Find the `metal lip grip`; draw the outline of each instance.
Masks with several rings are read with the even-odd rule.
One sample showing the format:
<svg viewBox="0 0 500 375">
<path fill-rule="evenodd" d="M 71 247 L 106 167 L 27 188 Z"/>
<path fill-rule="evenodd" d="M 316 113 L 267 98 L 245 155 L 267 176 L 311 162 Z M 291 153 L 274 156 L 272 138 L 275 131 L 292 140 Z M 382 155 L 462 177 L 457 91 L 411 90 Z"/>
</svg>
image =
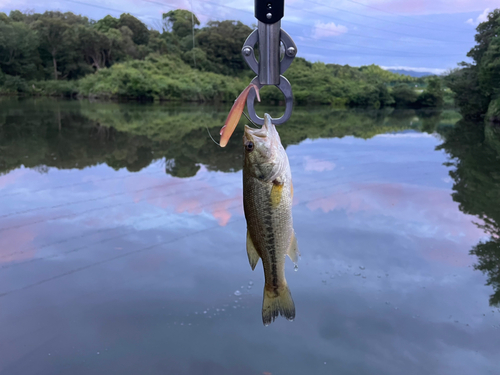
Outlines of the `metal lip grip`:
<svg viewBox="0 0 500 375">
<path fill-rule="evenodd" d="M 255 16 L 258 20 L 258 28 L 251 33 L 245 42 L 242 50 L 242 54 L 244 59 L 257 76 L 253 79 L 251 83 L 256 85 L 259 89 L 266 85 L 275 85 L 284 94 L 286 103 L 284 115 L 276 119 L 272 118 L 273 124 L 278 125 L 287 121 L 290 117 L 292 113 L 293 103 L 293 96 L 291 86 L 288 80 L 281 75 L 287 70 L 297 53 L 297 47 L 289 35 L 285 31 L 281 29 L 281 19 L 284 14 L 284 0 L 255 0 Z M 251 120 L 260 125 L 264 125 L 264 119 L 256 115 L 254 106 L 255 96 L 255 91 L 251 90 L 247 99 L 247 106 Z M 282 42 L 285 48 L 285 53 L 283 58 L 280 62 L 280 42 Z M 259 50 L 260 62 L 255 57 L 254 47 L 259 42 Z"/>
</svg>

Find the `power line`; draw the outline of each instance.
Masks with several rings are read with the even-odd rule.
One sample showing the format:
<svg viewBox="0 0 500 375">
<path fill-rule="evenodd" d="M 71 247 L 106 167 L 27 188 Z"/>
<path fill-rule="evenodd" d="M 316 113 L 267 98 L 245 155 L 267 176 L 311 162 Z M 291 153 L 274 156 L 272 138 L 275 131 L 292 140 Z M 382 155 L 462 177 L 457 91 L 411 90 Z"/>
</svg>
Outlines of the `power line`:
<svg viewBox="0 0 500 375">
<path fill-rule="evenodd" d="M 311 39 L 317 41 L 325 41 L 336 44 L 354 47 L 359 48 L 365 48 L 379 50 L 389 52 L 397 53 L 401 53 L 401 51 L 389 50 L 381 49 L 373 47 L 359 47 L 361 46 L 346 43 L 336 42 L 330 40 L 326 40 L 316 39 L 308 37 L 302 37 L 304 38 Z M 220 5 L 209 1 L 205 1 L 203 2 L 227 8 L 233 9 L 237 11 L 247 13 L 251 13 L 244 10 L 232 7 Z M 309 28 L 313 28 L 311 26 L 292 21 L 287 20 L 286 22 L 298 25 L 305 26 Z M 326 30 L 331 31 L 330 29 L 322 27 L 317 27 L 317 28 Z M 426 56 L 428 57 L 438 56 L 435 54 L 430 54 Z M 449 54 L 445 54 L 444 56 L 452 56 Z M 359 54 L 366 54 L 364 53 L 353 52 Z M 315 49 L 319 47 L 314 46 Z M 427 38 L 420 38 L 423 39 L 429 39 Z M 459 55 L 462 56 L 462 54 Z M 314 12 L 309 12 L 312 13 Z"/>
<path fill-rule="evenodd" d="M 358 55 L 378 56 L 395 57 L 413 57 L 417 58 L 422 57 L 432 57 L 439 56 L 443 57 L 448 56 L 463 56 L 463 54 L 450 54 L 438 55 L 434 54 L 424 55 L 389 55 L 385 53 L 384 54 L 380 53 L 369 53 L 336 49 L 314 45 L 300 44 L 296 43 L 300 46 L 303 47 L 319 49 L 331 51 L 338 52 L 350 53 Z M 391 51 L 393 52 L 400 53 L 399 51 Z M 382 51 L 386 50 L 378 49 Z M 308 39 L 313 39 L 312 37 Z"/>
<path fill-rule="evenodd" d="M 352 0 L 343 0 L 349 2 L 379 11 L 385 13 L 395 15 L 401 17 L 405 17 L 414 20 L 418 22 L 423 22 L 431 24 L 433 24 L 441 26 L 441 24 L 427 20 L 418 20 L 412 17 L 404 15 L 399 14 L 395 12 L 392 12 L 388 11 L 362 3 Z M 459 30 L 462 31 L 464 30 Z"/>
<path fill-rule="evenodd" d="M 434 41 L 447 43 L 462 44 L 468 43 L 470 42 L 458 41 L 453 41 L 436 39 L 418 36 L 410 35 L 412 34 L 407 34 L 396 31 L 392 31 L 362 24 L 346 20 L 343 20 L 337 17 L 336 18 L 342 22 L 349 23 L 354 25 L 381 31 L 394 34 L 420 39 L 424 39 Z M 305 12 L 313 14 L 319 16 L 323 17 L 325 16 L 314 12 L 302 9 L 287 5 L 287 7 Z"/>
<path fill-rule="evenodd" d="M 412 54 L 409 52 L 410 54 L 403 57 L 434 57 L 457 56 L 463 56 L 463 54 L 453 54 L 455 55 L 449 54 L 440 55 L 432 54 Z M 307 37 L 302 36 L 301 38 L 308 39 L 318 42 L 327 42 L 344 46 L 358 47 L 352 44 L 336 42 L 329 40 L 322 39 L 318 39 Z M 368 47 L 364 47 L 363 45 L 362 49 L 373 49 L 373 50 L 389 52 L 403 53 L 405 52 L 383 49 L 384 48 Z M 301 44 L 305 47 L 319 48 L 323 49 L 332 50 L 331 48 L 319 47 L 316 45 L 312 46 Z M 356 54 L 371 55 L 366 53 L 360 52 L 355 52 Z M 343 52 L 351 52 L 353 51 L 340 50 L 336 51 Z M 377 56 L 382 56 L 382 55 L 374 55 Z M 384 56 L 388 55 L 383 55 Z"/>
<path fill-rule="evenodd" d="M 451 55 L 451 54 L 438 55 L 434 54 L 409 54 L 402 51 L 383 49 L 372 47 L 361 46 L 352 44 L 333 41 L 330 39 L 317 39 L 305 36 L 302 36 L 301 38 L 330 43 L 357 48 L 370 49 L 398 54 L 400 55 L 393 55 L 370 53 L 335 49 L 316 46 L 318 45 L 302 45 L 305 47 L 320 49 L 338 52 L 351 53 L 359 55 L 397 57 L 424 57 L 447 56 L 462 56 L 462 54 Z M 253 13 L 245 10 L 223 5 L 208 1 L 204 1 L 205 4 L 210 4 L 219 7 L 227 8 L 248 14 L 253 14 Z M 405 41 L 363 35 L 350 33 L 347 35 L 363 38 L 378 39 L 388 41 L 403 42 Z M 120 10 L 104 7 L 75 0 L 66 0 L 66 1 L 118 12 L 122 12 Z M 140 0 L 142 1 L 169 7 L 174 9 L 174 7 L 152 0 Z M 311 30 L 313 27 L 309 25 L 287 20 L 286 22 L 297 25 L 306 27 Z M 446 42 L 444 41 L 419 37 L 408 35 L 408 36 L 420 39 L 441 42 Z M 375 29 L 400 35 L 406 35 L 399 33 L 387 30 L 370 27 Z M 198 14 L 211 18 L 216 18 L 211 15 L 200 13 Z M 321 29 L 331 31 L 330 29 L 323 27 L 316 26 L 317 29 Z M 313 12 L 307 11 L 316 15 L 320 15 Z M 298 8 L 290 7 L 296 9 Z"/>
<path fill-rule="evenodd" d="M 426 27 L 419 25 L 413 25 L 405 23 L 394 21 L 382 19 L 376 17 L 365 15 L 340 8 L 335 7 L 325 4 L 320 3 L 313 1 L 308 0 L 308 3 L 314 4 L 332 9 L 347 13 L 356 15 L 362 17 L 373 19 L 384 22 L 385 23 L 390 23 L 411 27 L 415 27 L 421 29 L 425 29 L 437 31 L 451 32 L 453 30 L 447 29 L 439 29 Z M 462 32 L 466 30 L 460 30 Z"/>
</svg>

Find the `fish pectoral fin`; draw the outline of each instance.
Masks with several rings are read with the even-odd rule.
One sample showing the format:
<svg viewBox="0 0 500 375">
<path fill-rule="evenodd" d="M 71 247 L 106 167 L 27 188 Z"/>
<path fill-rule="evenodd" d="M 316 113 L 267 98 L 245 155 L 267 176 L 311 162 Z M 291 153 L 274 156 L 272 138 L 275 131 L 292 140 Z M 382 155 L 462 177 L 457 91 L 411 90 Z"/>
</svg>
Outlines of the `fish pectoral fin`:
<svg viewBox="0 0 500 375">
<path fill-rule="evenodd" d="M 276 207 L 280 204 L 282 196 L 283 190 L 283 184 L 275 183 L 274 182 L 272 188 L 270 198 L 272 207 Z"/>
<path fill-rule="evenodd" d="M 247 240 L 246 245 L 249 262 L 251 266 L 252 270 L 254 270 L 257 264 L 260 257 L 253 243 L 248 230 L 247 231 Z"/>
<path fill-rule="evenodd" d="M 298 247 L 297 241 L 296 238 L 295 233 L 293 230 L 292 239 L 290 245 L 288 249 L 287 254 L 293 262 L 293 263 L 297 264 L 298 260 L 299 260 L 300 254 Z"/>
</svg>

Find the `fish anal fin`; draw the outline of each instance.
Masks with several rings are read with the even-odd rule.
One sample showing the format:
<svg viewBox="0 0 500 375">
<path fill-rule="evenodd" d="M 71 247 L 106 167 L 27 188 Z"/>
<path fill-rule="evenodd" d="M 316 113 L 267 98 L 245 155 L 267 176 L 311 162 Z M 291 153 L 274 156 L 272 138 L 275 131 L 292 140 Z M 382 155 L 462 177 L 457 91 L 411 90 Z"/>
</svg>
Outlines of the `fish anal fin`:
<svg viewBox="0 0 500 375">
<path fill-rule="evenodd" d="M 272 186 L 270 198 L 272 207 L 274 207 L 278 206 L 281 201 L 283 190 L 283 184 L 273 183 L 273 186 Z"/>
<path fill-rule="evenodd" d="M 293 230 L 291 241 L 287 253 L 288 257 L 289 256 L 293 263 L 297 264 L 298 261 L 300 256 L 300 252 L 299 251 L 295 233 Z"/>
<path fill-rule="evenodd" d="M 275 320 L 278 315 L 284 316 L 287 320 L 292 321 L 295 317 L 295 307 L 288 285 L 286 284 L 277 288 L 265 286 L 264 289 L 264 293 L 262 313 L 263 324 L 267 326 Z"/>
<path fill-rule="evenodd" d="M 247 240 L 246 244 L 248 259 L 251 266 L 252 270 L 254 270 L 257 264 L 260 257 L 254 245 L 249 232 L 247 229 Z"/>
</svg>

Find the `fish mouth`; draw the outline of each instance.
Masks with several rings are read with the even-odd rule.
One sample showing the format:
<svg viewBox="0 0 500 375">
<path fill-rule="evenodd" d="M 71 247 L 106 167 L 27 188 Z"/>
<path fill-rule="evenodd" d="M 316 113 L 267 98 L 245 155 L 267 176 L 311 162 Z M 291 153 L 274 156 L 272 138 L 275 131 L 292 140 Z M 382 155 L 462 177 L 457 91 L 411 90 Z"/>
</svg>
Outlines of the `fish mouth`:
<svg viewBox="0 0 500 375">
<path fill-rule="evenodd" d="M 252 137 L 265 138 L 272 133 L 275 128 L 274 124 L 272 124 L 272 119 L 270 115 L 266 113 L 264 115 L 264 125 L 260 128 L 254 128 L 250 127 L 247 125 L 245 125 L 245 136 L 247 139 L 251 139 Z"/>
</svg>

